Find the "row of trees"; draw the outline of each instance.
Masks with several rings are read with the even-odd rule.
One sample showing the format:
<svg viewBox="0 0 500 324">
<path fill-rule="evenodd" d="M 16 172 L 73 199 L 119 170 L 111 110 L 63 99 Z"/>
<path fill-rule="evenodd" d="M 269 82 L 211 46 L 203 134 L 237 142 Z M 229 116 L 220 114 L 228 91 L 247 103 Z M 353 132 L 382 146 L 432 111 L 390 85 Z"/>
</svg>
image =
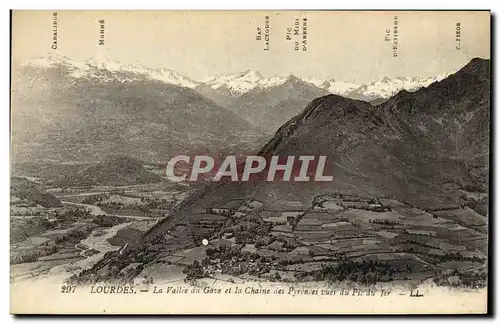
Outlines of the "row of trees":
<svg viewBox="0 0 500 324">
<path fill-rule="evenodd" d="M 111 227 L 128 221 L 127 218 L 114 216 L 108 215 L 98 215 L 93 218 L 92 222 L 95 224 L 99 225 L 101 227 Z"/>
<path fill-rule="evenodd" d="M 150 213 L 150 209 L 169 209 L 177 203 L 176 199 L 170 200 L 157 198 L 147 197 L 140 197 L 140 201 L 140 203 L 136 202 L 132 203 L 125 203 L 118 201 L 109 201 L 112 195 L 117 195 L 125 197 L 135 198 L 139 198 L 139 197 L 125 194 L 126 193 L 119 193 L 110 194 L 106 193 L 104 194 L 99 194 L 86 197 L 82 202 L 86 204 L 92 204 L 101 207 L 106 207 L 118 210 L 129 209 L 135 209 L 139 210 L 144 214 Z"/>
<path fill-rule="evenodd" d="M 69 232 L 64 235 L 61 236 L 57 236 L 55 240 L 55 244 L 58 245 L 64 243 L 70 243 L 74 244 L 78 243 L 83 239 L 87 238 L 93 230 L 92 227 L 88 226 L 87 227 L 76 229 Z"/>
<path fill-rule="evenodd" d="M 387 282 L 392 281 L 396 271 L 387 264 L 369 260 L 371 261 L 364 261 L 360 262 L 348 261 L 324 266 L 323 269 L 316 273 L 315 279 L 319 281 L 324 280 L 331 282 L 341 282 L 347 280 L 364 284 L 374 284 L 378 282 Z"/>
<path fill-rule="evenodd" d="M 439 273 L 436 272 L 433 279 L 436 284 L 440 286 L 464 287 L 477 288 L 483 288 L 487 286 L 487 282 L 488 278 L 487 273 L 482 271 L 473 273 L 467 274 L 460 273 L 456 268 L 450 272 L 446 271 L 443 271 Z"/>
<path fill-rule="evenodd" d="M 238 230 L 234 231 L 233 233 L 237 244 L 255 244 L 257 237 L 263 237 L 270 233 L 272 228 L 272 224 L 265 222 L 253 222 L 255 223 L 250 223 L 246 225 L 241 225 Z"/>
<path fill-rule="evenodd" d="M 226 217 L 231 217 L 235 215 L 235 211 L 231 209 L 221 209 L 207 208 L 206 211 L 208 214 L 219 215 Z"/>
<path fill-rule="evenodd" d="M 369 219 L 369 223 L 392 226 L 398 225 L 401 224 L 396 221 L 387 220 L 383 219 Z"/>
</svg>

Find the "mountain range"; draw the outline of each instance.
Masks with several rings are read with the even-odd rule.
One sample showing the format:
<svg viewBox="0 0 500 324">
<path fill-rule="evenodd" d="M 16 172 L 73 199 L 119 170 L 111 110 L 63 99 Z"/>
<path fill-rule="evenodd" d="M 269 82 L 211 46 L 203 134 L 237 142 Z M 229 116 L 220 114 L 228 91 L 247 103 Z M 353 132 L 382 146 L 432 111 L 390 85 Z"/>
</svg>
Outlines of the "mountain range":
<svg viewBox="0 0 500 324">
<path fill-rule="evenodd" d="M 364 84 L 358 84 L 342 81 L 332 78 L 327 79 L 309 78 L 304 78 L 292 75 L 279 75 L 264 77 L 259 71 L 249 70 L 239 73 L 217 76 L 202 80 L 196 80 L 168 68 L 150 68 L 133 64 L 123 64 L 100 55 L 93 57 L 86 61 L 80 62 L 59 54 L 46 54 L 21 64 L 26 67 L 39 68 L 49 68 L 57 66 L 63 66 L 71 70 L 74 77 L 101 78 L 101 74 L 95 72 L 95 70 L 107 70 L 113 72 L 121 72 L 118 81 L 123 82 L 132 81 L 146 78 L 170 84 L 208 92 L 208 88 L 222 95 L 236 97 L 255 90 L 262 90 L 283 85 L 290 77 L 299 79 L 316 87 L 341 96 L 368 101 L 379 98 L 388 98 L 402 90 L 413 91 L 427 86 L 433 82 L 443 79 L 446 75 L 426 77 L 386 77 Z"/>
<path fill-rule="evenodd" d="M 241 73 L 217 76 L 204 80 L 195 80 L 172 70 L 161 68 L 154 69 L 132 64 L 124 64 L 106 58 L 102 56 L 97 56 L 83 62 L 79 62 L 64 56 L 53 54 L 38 57 L 30 61 L 23 63 L 23 67 L 39 70 L 51 69 L 59 67 L 67 70 L 69 76 L 75 79 L 83 79 L 105 83 L 158 82 L 192 89 L 224 108 L 239 113 L 241 117 L 264 133 L 273 134 L 277 127 L 300 111 L 306 103 L 319 96 L 330 94 L 334 94 L 349 98 L 367 101 L 375 103 L 380 103 L 402 90 L 413 91 L 427 86 L 433 82 L 441 80 L 445 76 L 435 76 L 426 78 L 410 77 L 383 78 L 366 84 L 359 85 L 334 79 L 302 78 L 292 75 L 280 75 L 265 77 L 258 71 L 248 70 Z M 270 100 L 264 100 L 274 93 L 279 94 Z"/>
<path fill-rule="evenodd" d="M 246 151 L 261 142 L 262 132 L 234 113 L 222 107 L 190 88 L 173 84 L 186 81 L 180 76 L 165 70 L 149 70 L 130 65 L 90 60 L 84 63 L 78 63 L 65 57 L 52 55 L 48 58 L 40 58 L 23 65 L 13 71 L 12 82 L 12 152 L 14 161 L 81 161 L 98 161 L 110 153 L 128 156 L 150 162 L 164 161 L 173 155 L 190 153 L 217 153 L 229 147 Z"/>
<path fill-rule="evenodd" d="M 290 75 L 264 77 L 257 71 L 248 70 L 242 73 L 215 77 L 203 81 L 197 81 L 165 68 L 154 69 L 132 64 L 124 64 L 99 56 L 80 62 L 61 55 L 52 54 L 38 57 L 22 64 L 13 72 L 12 85 L 12 148 L 14 160 L 27 161 L 37 160 L 50 161 L 96 161 L 111 152 L 151 162 L 160 162 L 174 155 L 188 152 L 217 154 L 221 152 L 246 153 L 255 151 L 286 122 L 302 111 L 307 104 L 316 98 L 333 93 L 349 98 L 380 104 L 402 89 L 413 91 L 426 86 L 442 77 L 422 78 L 386 78 L 360 86 L 335 80 L 305 79 Z"/>
</svg>

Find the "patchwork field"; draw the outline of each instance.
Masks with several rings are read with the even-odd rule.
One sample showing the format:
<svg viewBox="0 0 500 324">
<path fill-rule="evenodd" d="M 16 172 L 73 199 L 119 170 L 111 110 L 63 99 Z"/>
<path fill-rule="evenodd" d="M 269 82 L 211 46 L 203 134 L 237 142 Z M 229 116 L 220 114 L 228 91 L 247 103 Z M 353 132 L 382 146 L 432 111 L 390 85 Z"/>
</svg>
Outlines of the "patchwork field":
<svg viewBox="0 0 500 324">
<path fill-rule="evenodd" d="M 248 275 L 239 273 L 247 266 L 250 275 L 258 274 L 267 279 L 291 281 L 308 279 L 322 274 L 327 267 L 340 266 L 347 263 L 356 265 L 371 264 L 392 270 L 382 278 L 389 280 L 417 281 L 432 278 L 438 273 L 447 273 L 460 270 L 464 274 L 484 274 L 486 258 L 486 234 L 482 231 L 487 225 L 487 218 L 468 208 L 429 212 L 415 208 L 393 199 L 373 199 L 351 196 L 347 197 L 337 196 L 316 197 L 309 208 L 303 205 L 282 203 L 278 205 L 259 204 L 257 209 L 240 207 L 249 203 L 242 201 L 232 201 L 230 207 L 247 212 L 239 216 L 236 226 L 229 227 L 236 239 L 232 244 L 225 241 L 226 248 L 221 247 L 214 238 L 222 238 L 222 232 L 205 233 L 210 240 L 212 249 L 217 249 L 216 257 L 207 254 L 205 260 L 211 261 L 208 270 L 212 267 L 230 275 Z M 253 237 L 241 236 L 238 231 L 244 231 L 256 226 L 260 228 L 268 223 L 269 229 L 255 232 Z M 203 214 L 201 223 L 218 222 L 217 218 Z M 229 266 L 221 265 L 238 261 L 240 272 L 231 270 Z M 203 255 L 196 255 L 199 262 Z M 286 279 L 281 275 L 286 274 Z"/>
</svg>

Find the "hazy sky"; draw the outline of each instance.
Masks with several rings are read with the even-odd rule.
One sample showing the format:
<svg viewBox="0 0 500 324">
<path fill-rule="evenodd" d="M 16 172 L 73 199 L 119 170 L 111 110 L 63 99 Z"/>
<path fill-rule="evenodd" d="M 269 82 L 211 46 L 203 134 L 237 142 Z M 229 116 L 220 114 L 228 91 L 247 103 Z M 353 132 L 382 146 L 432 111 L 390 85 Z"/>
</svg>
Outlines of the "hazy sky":
<svg viewBox="0 0 500 324">
<path fill-rule="evenodd" d="M 25 61 L 40 54 L 51 52 L 67 55 L 76 60 L 85 60 L 99 54 L 124 63 L 134 63 L 152 67 L 163 67 L 175 70 L 195 79 L 202 79 L 215 75 L 240 72 L 249 69 L 259 70 L 263 75 L 284 74 L 293 74 L 304 77 L 333 78 L 350 82 L 363 83 L 386 76 L 430 76 L 455 71 L 475 57 L 489 58 L 490 48 L 490 12 L 384 12 L 284 11 L 280 12 L 234 11 L 191 12 L 147 11 L 87 11 L 81 12 L 59 11 L 57 17 L 57 50 L 52 49 L 53 11 L 18 11 L 13 13 L 13 58 L 15 63 Z M 294 41 L 286 40 L 287 28 L 294 28 L 295 18 L 299 18 L 299 36 L 291 36 L 303 40 L 303 18 L 307 18 L 307 51 L 294 51 Z M 264 40 L 256 41 L 257 27 L 265 28 L 265 15 L 269 15 L 270 44 L 269 51 L 264 51 Z M 398 42 L 397 57 L 393 57 L 394 15 L 397 15 Z M 100 35 L 99 19 L 104 19 L 104 46 L 97 45 Z M 456 23 L 460 23 L 460 43 L 456 39 Z M 389 35 L 389 43 L 383 39 Z"/>
</svg>

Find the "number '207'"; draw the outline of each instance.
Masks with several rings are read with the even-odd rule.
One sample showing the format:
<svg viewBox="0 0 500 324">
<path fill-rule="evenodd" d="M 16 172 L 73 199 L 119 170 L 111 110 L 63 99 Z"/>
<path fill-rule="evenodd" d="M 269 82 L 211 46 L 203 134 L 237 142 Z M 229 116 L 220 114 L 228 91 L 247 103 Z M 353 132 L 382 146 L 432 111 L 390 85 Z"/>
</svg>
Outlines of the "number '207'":
<svg viewBox="0 0 500 324">
<path fill-rule="evenodd" d="M 76 290 L 76 286 L 62 286 L 61 289 L 61 293 L 74 293 Z"/>
</svg>

